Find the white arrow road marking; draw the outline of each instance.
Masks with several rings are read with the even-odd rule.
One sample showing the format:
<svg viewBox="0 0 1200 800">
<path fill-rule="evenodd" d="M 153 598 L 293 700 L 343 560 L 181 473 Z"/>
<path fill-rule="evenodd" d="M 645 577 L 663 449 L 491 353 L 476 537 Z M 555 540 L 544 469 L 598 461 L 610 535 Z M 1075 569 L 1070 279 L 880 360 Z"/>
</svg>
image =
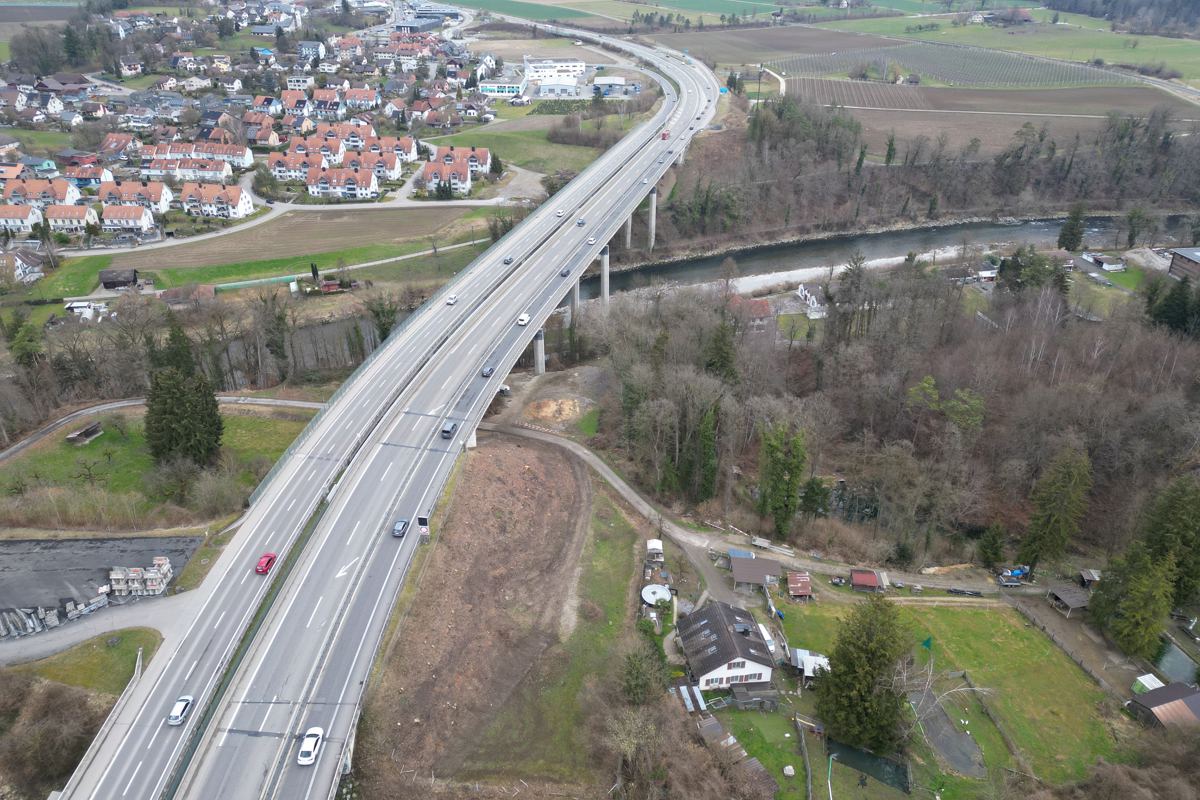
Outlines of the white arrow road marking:
<svg viewBox="0 0 1200 800">
<path fill-rule="evenodd" d="M 335 576 L 335 578 L 340 578 L 346 576 L 351 567 L 361 558 L 361 556 L 354 559 L 346 565 L 341 568 Z"/>
</svg>

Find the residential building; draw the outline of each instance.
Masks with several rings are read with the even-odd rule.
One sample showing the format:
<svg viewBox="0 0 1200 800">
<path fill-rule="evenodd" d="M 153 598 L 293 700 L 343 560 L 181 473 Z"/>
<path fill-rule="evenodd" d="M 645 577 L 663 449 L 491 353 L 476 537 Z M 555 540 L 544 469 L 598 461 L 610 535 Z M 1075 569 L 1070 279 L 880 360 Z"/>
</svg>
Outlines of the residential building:
<svg viewBox="0 0 1200 800">
<path fill-rule="evenodd" d="M 255 97 L 251 109 L 252 111 L 272 117 L 282 115 L 283 106 L 279 98 L 272 96 L 259 95 Z"/>
<path fill-rule="evenodd" d="M 187 213 L 207 217 L 216 217 L 230 219 L 241 219 L 253 213 L 253 206 L 249 193 L 244 191 L 238 186 L 227 186 L 217 183 L 187 183 L 181 188 L 179 196 L 181 206 Z"/>
<path fill-rule="evenodd" d="M 32 205 L 0 205 L 0 227 L 12 234 L 27 234 L 31 232 L 33 226 L 43 222 L 43 216 L 39 207 Z"/>
<path fill-rule="evenodd" d="M 267 161 L 269 168 L 276 179 L 282 181 L 305 181 L 310 169 L 319 169 L 326 168 L 330 165 L 324 155 L 319 152 L 309 153 L 292 152 L 285 154 L 273 155 Z"/>
<path fill-rule="evenodd" d="M 3 191 L 3 199 L 8 203 L 15 205 L 31 205 L 41 209 L 51 204 L 69 205 L 77 203 L 83 197 L 77 186 L 62 178 L 48 180 L 38 179 L 29 180 L 20 178 L 6 182 Z"/>
<path fill-rule="evenodd" d="M 191 76 L 178 83 L 178 87 L 181 91 L 188 92 L 198 92 L 212 87 L 212 79 L 207 77 L 195 76 Z"/>
<path fill-rule="evenodd" d="M 885 592 L 889 584 L 887 573 L 869 569 L 855 569 L 850 570 L 850 585 L 853 590 L 875 593 L 881 593 Z"/>
<path fill-rule="evenodd" d="M 310 61 L 314 58 L 323 59 L 326 54 L 326 48 L 324 43 L 320 41 L 300 41 L 297 46 L 297 52 L 300 57 Z"/>
<path fill-rule="evenodd" d="M 142 149 L 141 156 L 143 163 L 156 159 L 204 159 L 226 161 L 235 169 L 248 169 L 254 166 L 253 154 L 248 146 L 210 142 L 172 142 L 158 145 L 148 145 Z"/>
<path fill-rule="evenodd" d="M 448 185 L 452 193 L 463 195 L 470 193 L 472 185 L 472 173 L 466 158 L 461 156 L 448 163 L 441 161 L 431 161 L 423 165 L 421 178 L 428 192 L 434 193 L 444 184 Z"/>
<path fill-rule="evenodd" d="M 138 270 L 126 268 L 102 269 L 98 274 L 98 280 L 102 289 L 112 290 L 126 288 L 137 285 L 139 278 Z"/>
<path fill-rule="evenodd" d="M 46 256 L 40 252 L 27 248 L 19 248 L 0 253 L 0 263 L 7 274 L 11 275 L 12 280 L 28 285 L 44 277 Z"/>
<path fill-rule="evenodd" d="M 368 110 L 373 109 L 379 106 L 381 101 L 381 96 L 379 90 L 368 88 L 353 88 L 348 90 L 343 98 L 347 108 L 351 110 Z"/>
<path fill-rule="evenodd" d="M 128 58 L 120 60 L 120 73 L 121 77 L 132 77 L 143 74 L 143 65 L 141 61 L 137 59 L 129 59 Z"/>
<path fill-rule="evenodd" d="M 438 146 L 432 160 L 448 164 L 460 157 L 465 158 L 474 177 L 488 173 L 491 168 L 491 158 L 489 149 L 475 146 L 463 147 L 451 146 Z"/>
<path fill-rule="evenodd" d="M 311 75 L 300 73 L 295 73 L 287 75 L 286 82 L 288 90 L 299 91 L 303 91 L 315 85 L 315 80 Z"/>
<path fill-rule="evenodd" d="M 64 178 L 79 188 L 95 188 L 107 181 L 113 181 L 113 173 L 106 167 L 97 165 L 65 166 L 63 173 Z"/>
<path fill-rule="evenodd" d="M 342 163 L 343 167 L 373 172 L 380 181 L 398 181 L 402 174 L 402 165 L 398 157 L 393 152 L 375 153 L 359 150 L 357 151 L 347 151 Z"/>
<path fill-rule="evenodd" d="M 587 64 L 583 60 L 571 58 L 563 59 L 532 59 L 527 55 L 523 58 L 524 66 L 524 74 L 527 79 L 533 81 L 548 81 L 565 78 L 577 78 L 583 76 L 587 70 Z"/>
<path fill-rule="evenodd" d="M 98 224 L 98 217 L 94 209 L 87 205 L 50 205 L 45 208 L 43 212 L 44 219 L 52 231 L 73 234 L 82 234 L 88 225 Z"/>
<path fill-rule="evenodd" d="M 310 169 L 306 179 L 307 189 L 311 196 L 350 199 L 371 199 L 379 196 L 378 180 L 374 172 L 337 168 L 326 168 L 322 169 Z"/>
<path fill-rule="evenodd" d="M 101 218 L 103 230 L 111 232 L 128 232 L 147 233 L 154 230 L 155 225 L 153 217 L 149 209 L 141 206 L 111 205 L 105 205 L 102 210 Z"/>
<path fill-rule="evenodd" d="M 142 145 L 140 140 L 133 133 L 108 133 L 102 141 L 98 153 L 101 159 L 108 161 L 124 161 L 136 157 Z"/>
<path fill-rule="evenodd" d="M 281 104 L 284 111 L 293 114 L 306 113 L 309 100 L 308 96 L 304 90 L 290 88 L 281 92 Z"/>
<path fill-rule="evenodd" d="M 142 178 L 149 180 L 162 180 L 171 179 L 183 182 L 225 183 L 232 179 L 232 170 L 228 162 L 206 159 L 154 159 L 140 169 Z"/>
<path fill-rule="evenodd" d="M 305 154 L 318 153 L 323 155 L 330 166 L 337 166 L 341 164 L 345 154 L 345 147 L 339 138 L 328 139 L 315 135 L 305 137 L 294 137 L 289 140 L 288 152 Z"/>
<path fill-rule="evenodd" d="M 243 85 L 239 77 L 223 77 L 218 79 L 218 83 L 221 89 L 228 93 L 236 93 L 241 91 Z"/>
<path fill-rule="evenodd" d="M 24 167 L 20 164 L 0 164 L 0 189 L 9 181 L 17 179 L 21 177 Z"/>
<path fill-rule="evenodd" d="M 746 611 L 718 601 L 711 601 L 703 607 L 680 621 L 676 630 L 679 642 L 684 653 L 694 682 L 703 689 L 722 689 L 743 683 L 765 683 L 770 682 L 774 661 L 753 617 Z"/>
<path fill-rule="evenodd" d="M 161 181 L 113 181 L 101 184 L 97 192 L 98 199 L 105 204 L 142 206 L 157 214 L 164 214 L 169 210 L 173 195 L 169 187 Z"/>
<path fill-rule="evenodd" d="M 747 558 L 730 556 L 730 563 L 735 589 L 756 591 L 778 584 L 779 577 L 783 570 L 779 562 L 764 558 Z"/>
</svg>

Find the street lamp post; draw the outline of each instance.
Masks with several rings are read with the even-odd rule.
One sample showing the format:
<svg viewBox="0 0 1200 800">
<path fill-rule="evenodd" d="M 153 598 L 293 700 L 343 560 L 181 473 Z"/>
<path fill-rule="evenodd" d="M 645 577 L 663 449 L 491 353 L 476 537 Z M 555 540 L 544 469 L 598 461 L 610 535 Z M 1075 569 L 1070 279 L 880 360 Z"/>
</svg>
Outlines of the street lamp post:
<svg viewBox="0 0 1200 800">
<path fill-rule="evenodd" d="M 837 753 L 831 753 L 828 760 L 827 771 L 827 783 L 829 798 L 829 800 L 833 800 L 832 787 L 832 762 L 836 757 Z"/>
</svg>

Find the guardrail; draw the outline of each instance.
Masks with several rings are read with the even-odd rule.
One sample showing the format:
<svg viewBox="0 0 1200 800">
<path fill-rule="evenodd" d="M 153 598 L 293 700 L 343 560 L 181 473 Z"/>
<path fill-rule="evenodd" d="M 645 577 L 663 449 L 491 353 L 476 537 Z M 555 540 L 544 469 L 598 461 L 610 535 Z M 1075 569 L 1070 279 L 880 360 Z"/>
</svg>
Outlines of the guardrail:
<svg viewBox="0 0 1200 800">
<path fill-rule="evenodd" d="M 136 657 L 134 671 L 129 681 L 102 724 L 65 786 L 57 796 L 67 796 L 78 787 L 79 782 L 89 766 L 93 763 L 109 732 L 119 716 L 142 673 L 143 663 L 143 649 L 139 646 Z"/>
</svg>

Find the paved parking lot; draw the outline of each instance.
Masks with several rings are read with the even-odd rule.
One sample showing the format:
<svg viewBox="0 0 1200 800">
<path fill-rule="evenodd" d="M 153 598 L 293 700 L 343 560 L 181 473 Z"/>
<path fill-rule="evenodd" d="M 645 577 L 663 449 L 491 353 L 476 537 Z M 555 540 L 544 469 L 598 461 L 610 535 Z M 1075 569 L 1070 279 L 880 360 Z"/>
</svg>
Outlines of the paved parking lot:
<svg viewBox="0 0 1200 800">
<path fill-rule="evenodd" d="M 85 600 L 96 596 L 99 587 L 107 583 L 108 572 L 113 565 L 150 567 L 153 556 L 166 555 L 176 571 L 180 571 L 201 540 L 197 537 L 144 537 L 132 538 L 46 540 L 0 540 L 0 608 L 55 607 L 65 599 Z"/>
</svg>

